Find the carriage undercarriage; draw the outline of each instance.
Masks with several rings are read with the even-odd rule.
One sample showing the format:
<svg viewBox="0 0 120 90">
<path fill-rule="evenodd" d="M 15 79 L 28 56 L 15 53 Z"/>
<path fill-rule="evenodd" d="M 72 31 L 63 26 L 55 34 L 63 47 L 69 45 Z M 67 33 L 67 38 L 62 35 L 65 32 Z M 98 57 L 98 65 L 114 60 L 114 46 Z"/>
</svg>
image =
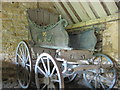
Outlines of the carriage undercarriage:
<svg viewBox="0 0 120 90">
<path fill-rule="evenodd" d="M 93 30 L 88 30 L 87 32 L 83 33 L 80 35 L 72 35 L 68 36 L 68 35 L 64 28 L 66 26 L 66 21 L 62 19 L 56 24 L 51 27 L 47 27 L 39 28 L 41 27 L 34 25 L 29 19 L 30 27 L 30 31 L 32 39 L 32 43 L 30 42 L 26 43 L 25 41 L 21 41 L 18 45 L 16 51 L 16 63 L 18 67 L 17 73 L 18 75 L 18 81 L 21 87 L 25 89 L 29 87 L 33 77 L 33 72 L 37 89 L 60 89 L 64 88 L 64 82 L 67 83 L 73 81 L 77 75 L 82 74 L 85 81 L 88 87 L 94 89 L 99 88 L 106 89 L 110 89 L 114 87 L 116 80 L 116 71 L 115 66 L 112 60 L 107 56 L 103 54 L 96 54 L 93 49 L 94 49 L 97 41 Z M 86 42 L 84 41 L 79 38 L 83 38 L 92 44 L 88 45 L 79 43 L 75 44 L 75 40 L 72 40 L 73 38 L 77 40 L 76 42 Z M 70 43 L 68 46 L 69 41 L 69 37 L 71 39 Z M 69 48 L 69 46 L 71 46 L 74 48 Z M 63 21 L 64 23 L 65 25 L 63 25 Z M 34 31 L 32 30 L 36 30 L 36 32 Z M 77 49 L 72 49 L 75 48 Z"/>
<path fill-rule="evenodd" d="M 58 55 L 58 50 L 56 50 L 56 53 L 53 59 L 51 52 L 50 54 L 50 48 L 48 52 L 45 52 L 44 48 L 43 51 L 39 56 L 38 54 L 37 60 L 34 60 L 35 63 L 36 61 L 35 65 L 34 65 L 30 55 L 30 52 L 27 44 L 23 41 L 22 40 L 18 46 L 16 54 L 17 55 L 16 57 L 18 61 L 16 61 L 19 68 L 18 69 L 18 79 L 19 83 L 22 88 L 28 88 L 32 77 L 32 73 L 34 70 L 35 74 L 35 80 L 37 88 L 41 89 L 52 88 L 64 88 L 64 81 L 66 82 L 70 82 L 79 74 L 83 73 L 83 77 L 88 87 L 93 88 L 103 88 L 110 89 L 115 85 L 116 77 L 116 70 L 114 66 L 114 64 L 110 58 L 105 55 L 101 54 L 95 54 L 92 58 L 85 60 L 69 61 L 65 60 L 64 58 L 60 58 Z M 21 78 L 21 75 L 22 73 L 22 76 Z M 21 70 L 22 68 L 22 72 L 21 71 Z M 21 73 L 20 75 L 20 71 Z M 23 74 L 24 72 L 24 76 Z"/>
</svg>

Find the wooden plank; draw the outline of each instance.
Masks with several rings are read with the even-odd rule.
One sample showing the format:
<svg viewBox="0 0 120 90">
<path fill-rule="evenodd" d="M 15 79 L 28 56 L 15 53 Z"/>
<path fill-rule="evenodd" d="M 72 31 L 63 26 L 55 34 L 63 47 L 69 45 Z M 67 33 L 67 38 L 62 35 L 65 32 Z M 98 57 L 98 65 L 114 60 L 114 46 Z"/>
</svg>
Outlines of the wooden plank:
<svg viewBox="0 0 120 90">
<path fill-rule="evenodd" d="M 105 3 L 101 0 L 100 1 L 100 2 L 104 9 L 107 15 L 107 16 L 111 15 L 111 14 L 108 8 Z"/>
<path fill-rule="evenodd" d="M 44 10 L 40 9 L 37 15 L 38 15 L 37 25 L 38 24 L 42 26 L 44 22 L 43 21 L 43 11 Z"/>
<path fill-rule="evenodd" d="M 91 25 L 103 23 L 114 20 L 119 19 L 120 19 L 120 16 L 119 15 L 120 13 L 117 13 L 118 14 L 111 15 L 103 18 L 90 20 L 85 22 L 78 22 L 80 23 L 70 25 L 65 28 L 69 30 L 70 29 L 78 28 L 79 27 L 88 26 L 89 25 L 90 26 Z"/>
<path fill-rule="evenodd" d="M 78 0 L 82 2 L 81 3 L 86 11 L 89 15 L 91 19 L 96 19 L 95 15 L 94 14 L 90 8 L 87 2 L 83 2 L 83 0 L 81 1 L 82 0 Z"/>
<path fill-rule="evenodd" d="M 31 20 L 35 22 L 36 22 L 38 18 L 37 15 L 37 11 L 32 9 L 29 9 L 28 12 L 28 14 Z"/>
<path fill-rule="evenodd" d="M 46 25 L 50 24 L 50 20 L 49 13 L 48 11 L 44 11 L 43 13 L 44 23 Z"/>
<path fill-rule="evenodd" d="M 77 13 L 70 3 L 71 2 L 67 2 L 68 5 L 72 11 L 79 21 L 80 23 L 82 21 L 80 17 L 79 17 Z"/>
<path fill-rule="evenodd" d="M 73 68 L 74 72 L 79 71 L 84 71 L 88 70 L 97 69 L 101 68 L 108 69 L 112 68 L 113 66 L 109 64 L 104 64 L 100 65 L 81 65 L 77 67 Z"/>
<path fill-rule="evenodd" d="M 55 15 L 50 13 L 50 24 L 53 24 L 57 22 L 58 20 L 58 15 Z"/>
<path fill-rule="evenodd" d="M 82 21 L 86 21 L 90 19 L 86 14 L 84 10 L 82 9 L 81 5 L 77 2 L 70 2 L 73 8 L 74 8 L 78 15 L 81 19 Z"/>
<path fill-rule="evenodd" d="M 73 23 L 75 23 L 75 22 L 71 16 L 70 14 L 65 7 L 62 2 L 59 2 L 59 3 L 66 13 Z"/>
<path fill-rule="evenodd" d="M 107 15 L 104 9 L 100 3 L 100 1 L 98 0 L 95 1 L 97 2 L 91 2 L 93 1 L 89 0 L 92 6 L 97 13 L 99 17 L 103 17 L 107 16 Z"/>
<path fill-rule="evenodd" d="M 118 10 L 117 6 L 116 6 L 115 2 L 105 2 L 105 0 L 103 0 L 111 14 L 113 14 L 117 12 Z"/>
<path fill-rule="evenodd" d="M 79 21 L 75 15 L 66 2 L 63 2 L 63 4 L 67 10 L 68 11 L 75 22 L 79 22 Z M 64 0 L 62 0 L 62 1 L 63 1 Z"/>
<path fill-rule="evenodd" d="M 63 17 L 64 18 L 68 20 L 69 24 L 73 24 L 72 21 L 71 21 L 66 13 L 58 2 L 54 2 L 54 6 L 56 7 L 57 11 L 59 11 L 59 12 Z"/>
</svg>

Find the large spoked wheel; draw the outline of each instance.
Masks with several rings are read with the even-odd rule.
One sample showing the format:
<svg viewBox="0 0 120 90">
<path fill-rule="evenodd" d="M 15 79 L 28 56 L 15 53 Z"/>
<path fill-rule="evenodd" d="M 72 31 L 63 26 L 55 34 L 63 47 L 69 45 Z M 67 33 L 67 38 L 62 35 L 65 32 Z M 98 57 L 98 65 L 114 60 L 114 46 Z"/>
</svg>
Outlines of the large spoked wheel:
<svg viewBox="0 0 120 90">
<path fill-rule="evenodd" d="M 21 87 L 25 89 L 28 88 L 30 83 L 31 79 L 32 66 L 30 53 L 27 43 L 23 41 L 21 41 L 18 45 L 16 51 L 16 57 L 17 71 L 18 81 Z"/>
<path fill-rule="evenodd" d="M 37 88 L 41 90 L 42 89 L 59 89 L 64 88 L 64 83 L 62 75 L 62 72 L 61 72 L 57 62 L 55 62 L 57 61 L 53 59 L 50 55 L 46 53 L 42 53 L 38 58 L 35 66 L 35 79 Z"/>
<path fill-rule="evenodd" d="M 102 64 L 112 66 L 108 68 L 101 68 L 89 70 L 85 73 L 83 75 L 84 78 L 86 83 L 89 87 L 94 89 L 96 88 L 100 88 L 109 90 L 109 89 L 113 88 L 114 84 L 115 86 L 116 78 L 116 70 L 113 63 L 111 59 L 105 55 L 101 54 L 96 54 L 95 53 L 94 58 L 91 63 L 91 64 L 98 65 L 104 65 Z"/>
</svg>

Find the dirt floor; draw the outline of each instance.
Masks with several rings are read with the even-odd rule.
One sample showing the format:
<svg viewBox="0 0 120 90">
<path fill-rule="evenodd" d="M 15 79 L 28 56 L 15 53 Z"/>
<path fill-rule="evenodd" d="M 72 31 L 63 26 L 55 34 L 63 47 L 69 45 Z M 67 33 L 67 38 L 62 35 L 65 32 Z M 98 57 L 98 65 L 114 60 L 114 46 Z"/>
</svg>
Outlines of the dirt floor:
<svg viewBox="0 0 120 90">
<path fill-rule="evenodd" d="M 15 65 L 10 63 L 11 62 L 2 62 L 2 87 L 3 89 L 8 88 L 20 88 L 20 87 L 17 81 L 16 70 L 16 66 Z M 85 83 L 81 76 L 79 76 L 72 82 L 67 84 L 66 82 L 65 87 L 66 88 L 88 88 Z M 33 83 L 32 81 L 30 89 L 31 88 L 35 88 L 36 87 L 34 81 Z M 120 84 L 119 86 L 120 82 L 116 82 L 118 83 L 115 85 L 115 88 L 120 88 Z"/>
</svg>

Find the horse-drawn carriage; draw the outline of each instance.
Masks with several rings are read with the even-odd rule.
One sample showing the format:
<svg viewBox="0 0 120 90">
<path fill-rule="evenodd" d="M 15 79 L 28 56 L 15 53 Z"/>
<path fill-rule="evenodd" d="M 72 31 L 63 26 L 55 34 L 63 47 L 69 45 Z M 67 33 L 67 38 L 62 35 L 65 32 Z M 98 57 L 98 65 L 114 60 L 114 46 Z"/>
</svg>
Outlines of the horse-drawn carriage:
<svg viewBox="0 0 120 90">
<path fill-rule="evenodd" d="M 67 21 L 64 19 L 60 19 L 57 23 L 50 25 L 44 26 L 40 26 L 38 25 L 33 21 L 29 18 L 28 17 L 29 26 L 29 30 L 31 38 L 31 40 L 27 42 L 23 41 L 20 42 L 17 47 L 16 52 L 16 63 L 18 67 L 18 79 L 19 83 L 22 88 L 28 88 L 30 84 L 33 73 L 34 71 L 35 76 L 35 80 L 36 86 L 38 89 L 55 88 L 57 89 L 64 88 L 64 82 L 70 82 L 79 74 L 83 73 L 83 77 L 88 87 L 93 88 L 101 88 L 108 89 L 112 88 L 115 84 L 116 80 L 116 69 L 115 69 L 113 61 L 107 56 L 103 54 L 95 53 L 95 48 L 97 41 L 97 39 L 94 33 L 95 32 L 93 29 L 89 29 L 77 34 L 69 33 L 64 29 L 67 25 Z"/>
</svg>

